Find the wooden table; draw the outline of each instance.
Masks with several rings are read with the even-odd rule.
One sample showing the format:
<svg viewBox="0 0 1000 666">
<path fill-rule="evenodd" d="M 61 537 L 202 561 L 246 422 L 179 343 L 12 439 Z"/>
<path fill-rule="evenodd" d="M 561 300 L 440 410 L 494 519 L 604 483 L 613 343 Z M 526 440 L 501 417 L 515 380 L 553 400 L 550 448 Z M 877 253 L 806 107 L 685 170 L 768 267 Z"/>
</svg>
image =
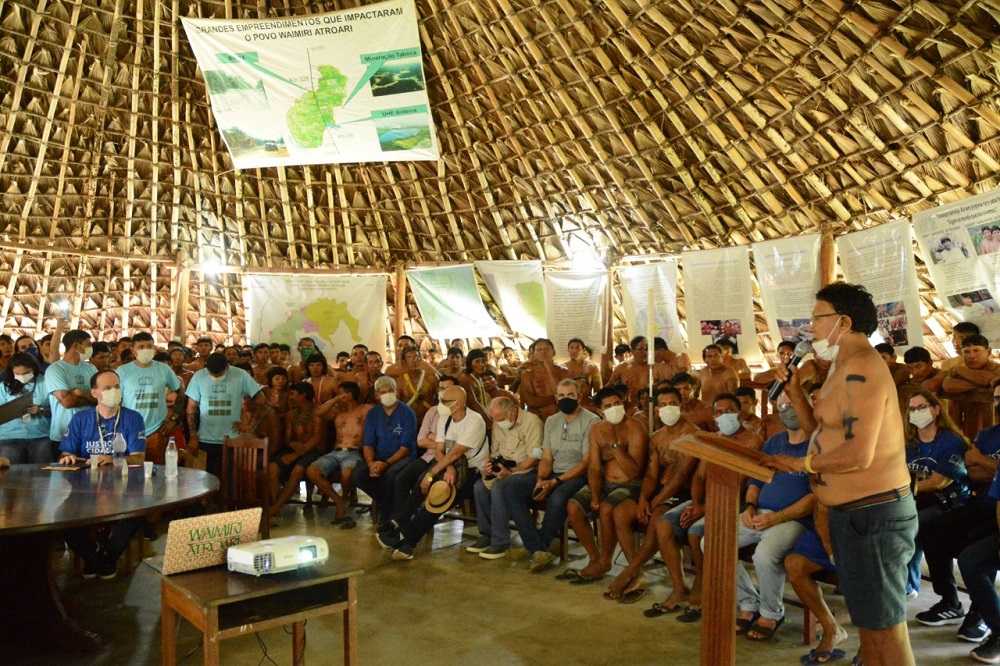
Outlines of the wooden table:
<svg viewBox="0 0 1000 666">
<path fill-rule="evenodd" d="M 51 565 L 53 546 L 59 530 L 110 522 L 196 501 L 218 490 L 219 480 L 201 470 L 180 469 L 177 479 L 166 480 L 161 473 L 147 480 L 141 467 L 129 468 L 127 477 L 110 467 L 72 471 L 42 471 L 41 466 L 31 464 L 0 470 L 0 600 L 0 641 L 47 645 L 75 651 L 98 651 L 103 645 L 100 637 L 81 628 L 68 618 L 58 594 Z"/>
<path fill-rule="evenodd" d="M 357 597 L 356 578 L 364 570 L 332 557 L 326 564 L 283 573 L 258 577 L 232 572 L 220 567 L 161 577 L 162 631 L 163 665 L 176 665 L 176 631 L 178 614 L 204 633 L 204 665 L 215 666 L 220 663 L 219 643 L 223 640 L 289 624 L 293 626 L 292 639 L 293 665 L 304 665 L 305 620 L 338 612 L 343 612 L 344 664 L 358 665 L 357 640 Z"/>
</svg>

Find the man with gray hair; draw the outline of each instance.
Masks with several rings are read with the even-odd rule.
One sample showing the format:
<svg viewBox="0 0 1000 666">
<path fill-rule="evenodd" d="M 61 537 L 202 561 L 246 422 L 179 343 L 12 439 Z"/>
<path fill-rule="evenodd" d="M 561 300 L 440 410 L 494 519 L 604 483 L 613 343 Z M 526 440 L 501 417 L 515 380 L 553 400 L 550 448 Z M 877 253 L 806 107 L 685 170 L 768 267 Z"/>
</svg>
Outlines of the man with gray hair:
<svg viewBox="0 0 1000 666">
<path fill-rule="evenodd" d="M 498 559 L 503 557 L 510 546 L 509 516 L 506 503 L 503 498 L 504 487 L 515 477 L 533 472 L 541 456 L 543 425 L 539 417 L 529 412 L 520 410 L 516 402 L 508 397 L 500 396 L 490 401 L 488 409 L 494 425 L 490 458 L 484 465 L 482 478 L 477 481 L 473 487 L 480 538 L 465 550 L 471 553 L 478 553 L 483 559 Z"/>
</svg>

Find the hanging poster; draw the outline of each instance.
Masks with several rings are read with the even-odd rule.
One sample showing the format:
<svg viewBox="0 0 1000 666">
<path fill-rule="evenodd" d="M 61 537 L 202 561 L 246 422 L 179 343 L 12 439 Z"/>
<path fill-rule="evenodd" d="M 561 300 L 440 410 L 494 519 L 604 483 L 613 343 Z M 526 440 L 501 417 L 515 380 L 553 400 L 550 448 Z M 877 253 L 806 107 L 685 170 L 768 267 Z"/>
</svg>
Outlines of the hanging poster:
<svg viewBox="0 0 1000 666">
<path fill-rule="evenodd" d="M 392 0 L 340 11 L 262 20 L 181 18 L 189 43 L 203 73 L 215 120 L 237 169 L 276 166 L 439 159 L 439 152 L 427 95 L 416 7 L 413 0 Z"/>
<path fill-rule="evenodd" d="M 763 356 L 757 342 L 748 247 L 741 246 L 699 251 L 682 252 L 686 310 L 692 362 L 700 362 L 701 351 L 705 346 L 727 339 L 735 344 L 737 355 L 749 363 L 763 361 Z"/>
<path fill-rule="evenodd" d="M 772 343 L 776 347 L 782 341 L 796 342 L 812 339 L 807 331 L 820 282 L 819 263 L 821 235 L 811 234 L 752 244 L 753 258 L 764 311 Z"/>
<path fill-rule="evenodd" d="M 427 331 L 435 339 L 498 337 L 504 334 L 486 310 L 481 298 L 471 264 L 436 268 L 425 268 L 406 270 L 406 277 Z"/>
<path fill-rule="evenodd" d="M 917 213 L 913 217 L 913 224 L 922 253 L 932 280 L 944 305 L 952 311 L 959 320 L 974 322 L 990 341 L 993 348 L 1000 348 L 1000 308 L 998 304 L 1000 264 L 1000 192 L 991 192 Z"/>
<path fill-rule="evenodd" d="M 893 346 L 897 354 L 902 355 L 910 346 L 922 346 L 922 319 L 916 277 L 911 227 L 907 220 L 900 219 L 868 229 L 840 236 L 837 240 L 838 254 L 845 281 L 865 286 L 872 295 L 876 305 L 878 320 L 878 332 L 872 336 L 874 342 L 887 342 Z"/>
<path fill-rule="evenodd" d="M 244 300 L 247 313 L 248 337 L 254 343 L 286 343 L 294 350 L 300 337 L 313 337 L 317 347 L 332 364 L 338 351 L 349 351 L 354 344 L 363 343 L 373 351 L 384 352 L 386 337 L 385 323 L 387 318 L 386 275 L 277 275 L 251 274 L 244 277 Z"/>
<path fill-rule="evenodd" d="M 581 339 L 598 354 L 602 353 L 606 342 L 606 323 L 605 316 L 608 282 L 608 273 L 604 271 L 585 272 L 581 271 L 549 271 L 544 274 L 548 337 L 553 341 L 557 356 L 562 359 L 570 339 L 576 337 Z"/>
<path fill-rule="evenodd" d="M 498 304 L 513 332 L 533 339 L 546 336 L 546 316 L 544 286 L 542 271 L 542 263 L 538 261 L 477 261 L 475 266 L 485 282 L 491 294 Z"/>
<path fill-rule="evenodd" d="M 648 309 L 651 299 L 653 304 L 653 325 L 654 337 L 661 337 L 665 339 L 670 350 L 679 353 L 684 353 L 684 342 L 681 335 L 676 306 L 677 297 L 676 293 L 678 258 L 671 257 L 661 262 L 621 268 L 619 272 L 623 307 L 629 339 L 638 335 L 647 336 Z"/>
</svg>

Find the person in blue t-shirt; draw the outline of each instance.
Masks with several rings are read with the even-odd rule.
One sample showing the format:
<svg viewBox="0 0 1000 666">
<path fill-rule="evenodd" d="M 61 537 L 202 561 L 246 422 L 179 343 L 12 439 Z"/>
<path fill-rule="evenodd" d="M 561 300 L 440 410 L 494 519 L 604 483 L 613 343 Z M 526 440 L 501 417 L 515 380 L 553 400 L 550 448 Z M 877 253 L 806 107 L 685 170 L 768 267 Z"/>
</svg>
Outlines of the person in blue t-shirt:
<svg viewBox="0 0 1000 666">
<path fill-rule="evenodd" d="M 995 587 L 995 579 L 1000 567 L 1000 532 L 998 528 L 1000 513 L 991 519 L 991 533 L 986 536 L 982 536 L 962 550 L 957 559 L 962 578 L 970 597 L 970 616 L 974 613 L 981 617 L 986 627 L 986 636 L 981 645 L 973 650 L 971 656 L 978 661 L 986 663 L 1000 663 L 1000 598 Z M 988 494 L 993 503 L 1000 507 L 1000 470 L 998 470 L 989 489 Z M 993 395 L 996 402 L 996 390 Z"/>
<path fill-rule="evenodd" d="M 96 457 L 101 465 L 113 463 L 113 444 L 116 434 L 121 434 L 126 441 L 128 463 L 143 463 L 145 447 L 145 425 L 139 413 L 121 406 L 122 394 L 120 379 L 114 371 L 107 370 L 96 374 L 90 380 L 92 395 L 97 402 L 95 409 L 85 409 L 74 414 L 70 422 L 67 434 L 60 445 L 60 464 L 75 464 Z M 145 516 L 119 520 L 104 545 L 99 544 L 89 528 L 81 528 L 65 531 L 63 536 L 67 544 L 84 562 L 83 577 L 88 579 L 97 576 L 105 580 L 115 578 L 118 560 L 131 539 L 145 525 Z M 92 469 L 91 474 L 98 473 Z"/>
<path fill-rule="evenodd" d="M 93 348 L 90 334 L 81 330 L 70 330 L 62 339 L 65 350 L 60 359 L 51 364 L 45 372 L 45 384 L 50 396 L 51 419 L 50 428 L 50 438 L 54 444 L 53 453 L 58 450 L 58 444 L 64 438 L 71 418 L 77 412 L 95 405 L 90 388 L 90 380 L 97 370 L 89 361 L 93 353 Z"/>
<path fill-rule="evenodd" d="M 23 352 L 13 354 L 8 366 L 0 376 L 0 404 L 6 404 L 27 394 L 32 394 L 31 404 L 20 416 L 0 425 L 0 456 L 15 464 L 33 463 L 44 464 L 52 461 L 50 438 L 49 399 L 37 360 L 33 355 Z"/>
<path fill-rule="evenodd" d="M 906 439 L 906 461 L 914 487 L 918 511 L 918 529 L 943 513 L 967 502 L 971 493 L 964 452 L 969 448 L 969 442 L 953 423 L 935 395 L 921 388 L 913 394 L 909 402 L 905 435 Z M 911 595 L 920 589 L 920 565 L 923 555 L 919 542 L 908 567 L 907 595 Z M 949 616 L 943 624 L 962 618 L 959 606 L 957 618 L 951 617 L 956 611 L 943 608 L 933 609 L 935 618 L 943 613 Z"/>
<path fill-rule="evenodd" d="M 929 610 L 915 615 L 918 622 L 932 626 L 963 622 L 957 634 L 964 640 L 981 641 L 991 631 L 973 606 L 964 616 L 954 575 L 954 560 L 970 544 L 997 532 L 998 528 L 995 518 L 996 500 L 989 492 L 990 483 L 996 474 L 1000 452 L 1000 426 L 992 426 L 979 432 L 974 446 L 966 451 L 965 456 L 969 480 L 976 495 L 964 504 L 921 523 L 917 539 L 918 548 L 923 548 L 934 592 L 942 599 Z M 1000 385 L 992 393 L 996 413 L 1000 418 Z"/>
<path fill-rule="evenodd" d="M 167 401 L 168 391 L 183 395 L 183 385 L 178 377 L 168 365 L 154 360 L 155 350 L 153 338 L 148 332 L 138 332 L 132 340 L 132 350 L 135 354 L 135 361 L 118 366 L 117 372 L 121 380 L 124 406 L 139 412 L 144 419 L 147 435 L 146 458 L 158 464 L 163 464 L 169 434 L 180 420 L 179 413 L 168 412 Z M 182 405 L 184 401 L 175 396 L 174 405 Z"/>
</svg>

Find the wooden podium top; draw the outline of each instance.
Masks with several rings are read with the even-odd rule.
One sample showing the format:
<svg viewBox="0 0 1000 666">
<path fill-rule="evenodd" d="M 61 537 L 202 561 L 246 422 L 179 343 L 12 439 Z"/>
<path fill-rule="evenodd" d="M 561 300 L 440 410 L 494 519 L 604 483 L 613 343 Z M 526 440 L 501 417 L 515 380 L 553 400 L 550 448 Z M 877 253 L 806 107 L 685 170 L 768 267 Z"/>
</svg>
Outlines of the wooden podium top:
<svg viewBox="0 0 1000 666">
<path fill-rule="evenodd" d="M 719 434 L 702 432 L 697 432 L 683 437 L 672 443 L 671 448 L 681 453 L 695 457 L 768 483 L 772 480 L 775 472 L 760 465 L 760 461 L 765 457 L 764 453 L 743 446 Z"/>
</svg>

